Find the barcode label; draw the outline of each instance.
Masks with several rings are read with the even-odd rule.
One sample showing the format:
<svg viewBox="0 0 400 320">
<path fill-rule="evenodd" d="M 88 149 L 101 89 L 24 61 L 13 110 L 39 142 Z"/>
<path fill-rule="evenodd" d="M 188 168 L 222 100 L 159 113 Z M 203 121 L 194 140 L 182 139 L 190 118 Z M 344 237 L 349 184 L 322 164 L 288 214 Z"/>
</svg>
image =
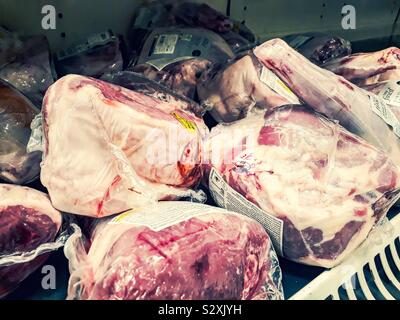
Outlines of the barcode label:
<svg viewBox="0 0 400 320">
<path fill-rule="evenodd" d="M 399 137 L 400 137 L 400 124 L 399 120 L 388 105 L 379 97 L 374 95 L 370 95 L 370 101 L 372 110 L 380 117 L 389 125 L 393 128 L 394 133 Z"/>
<path fill-rule="evenodd" d="M 175 48 L 179 38 L 179 34 L 160 34 L 158 38 L 156 44 L 154 48 L 153 54 L 172 54 L 175 52 Z"/>
</svg>

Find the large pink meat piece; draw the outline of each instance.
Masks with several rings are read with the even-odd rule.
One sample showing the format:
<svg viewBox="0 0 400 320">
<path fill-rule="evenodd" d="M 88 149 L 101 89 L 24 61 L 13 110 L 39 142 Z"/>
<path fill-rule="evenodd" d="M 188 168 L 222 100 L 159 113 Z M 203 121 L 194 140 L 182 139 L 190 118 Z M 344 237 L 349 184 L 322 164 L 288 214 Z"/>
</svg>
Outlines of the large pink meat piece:
<svg viewBox="0 0 400 320">
<path fill-rule="evenodd" d="M 325 68 L 337 74 L 358 85 L 367 85 L 389 80 L 400 80 L 400 49 L 393 47 L 389 48 L 376 52 L 360 53 L 354 54 L 331 61 L 323 66 Z"/>
<path fill-rule="evenodd" d="M 396 163 L 400 164 L 400 140 L 395 135 L 385 121 L 372 110 L 370 94 L 352 84 L 342 77 L 336 75 L 313 64 L 300 54 L 290 47 L 282 39 L 273 39 L 256 48 L 254 53 L 263 64 L 281 78 L 296 95 L 315 110 L 333 119 L 338 120 L 343 127 L 360 136 L 377 147 L 387 152 Z"/>
<path fill-rule="evenodd" d="M 0 262 L 7 256 L 16 255 L 32 251 L 38 248 L 40 245 L 54 240 L 61 226 L 61 214 L 53 208 L 47 195 L 35 190 L 24 187 L 10 185 L 0 184 Z M 8 294 L 17 287 L 20 283 L 40 266 L 46 260 L 47 255 L 43 254 L 28 262 L 12 264 L 0 267 L 0 298 Z"/>
<path fill-rule="evenodd" d="M 70 238 L 65 248 L 69 261 L 71 276 L 69 283 L 68 299 L 93 300 L 224 300 L 281 299 L 280 269 L 268 235 L 258 223 L 243 216 L 205 205 L 185 202 L 164 202 L 156 206 L 143 208 L 141 212 L 133 212 L 133 216 L 142 215 L 158 221 L 171 219 L 171 214 L 182 216 L 198 211 L 192 217 L 177 221 L 157 232 L 145 225 L 129 223 L 129 215 L 124 214 L 112 220 L 107 219 L 99 222 L 91 233 L 90 246 L 82 245 L 81 239 Z"/>
<path fill-rule="evenodd" d="M 188 102 L 157 92 L 146 93 L 133 91 L 95 79 L 70 74 L 56 82 L 47 92 L 43 108 L 45 140 L 45 158 L 42 164 L 41 181 L 47 187 L 53 204 L 57 209 L 67 212 L 95 217 L 99 217 L 117 213 L 147 202 L 191 194 L 189 188 L 196 185 L 201 176 L 201 140 L 208 130 L 201 119 L 186 111 L 189 107 Z"/>
<path fill-rule="evenodd" d="M 205 109 L 209 109 L 211 114 L 216 121 L 221 122 L 231 122 L 246 117 L 249 112 L 254 108 L 258 108 L 267 109 L 291 103 L 288 99 L 274 91 L 261 80 L 262 69 L 262 65 L 253 55 L 246 55 L 227 64 L 216 64 L 203 74 L 197 88 L 199 98 Z"/>
<path fill-rule="evenodd" d="M 260 208 L 283 221 L 283 255 L 292 260 L 307 264 L 331 267 L 339 263 L 364 241 L 371 229 L 383 216 L 400 195 L 400 175 L 398 167 L 382 152 L 358 137 L 350 133 L 336 123 L 302 106 L 285 106 L 266 113 L 265 118 L 254 115 L 229 125 L 219 125 L 212 130 L 207 146 L 207 169 L 215 168 L 230 186 Z"/>
</svg>

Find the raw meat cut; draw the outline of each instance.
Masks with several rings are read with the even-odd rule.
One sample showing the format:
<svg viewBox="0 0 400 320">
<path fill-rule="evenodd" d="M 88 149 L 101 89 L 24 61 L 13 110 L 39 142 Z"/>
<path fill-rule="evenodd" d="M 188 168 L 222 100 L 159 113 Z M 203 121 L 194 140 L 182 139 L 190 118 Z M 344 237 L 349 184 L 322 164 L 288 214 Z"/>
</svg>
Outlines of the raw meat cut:
<svg viewBox="0 0 400 320">
<path fill-rule="evenodd" d="M 266 42 L 253 50 L 259 61 L 272 71 L 303 101 L 317 111 L 333 119 L 338 120 L 341 125 L 350 131 L 360 136 L 377 147 L 387 152 L 396 163 L 400 164 L 400 141 L 386 123 L 389 119 L 382 120 L 387 114 L 380 109 L 386 107 L 381 105 L 376 107 L 373 95 L 355 86 L 342 77 L 338 76 L 327 70 L 322 69 L 312 63 L 280 39 L 275 39 Z M 398 134 L 399 127 L 395 130 Z"/>
<path fill-rule="evenodd" d="M 124 63 L 120 47 L 121 45 L 121 39 L 110 31 L 90 36 L 85 43 L 80 44 L 58 53 L 55 62 L 56 69 L 59 76 L 63 76 L 69 74 L 77 74 L 94 77 L 99 77 L 105 73 L 112 72 L 122 71 Z"/>
<path fill-rule="evenodd" d="M 281 289 L 281 273 L 277 259 L 267 234 L 257 222 L 240 215 L 206 205 L 184 202 L 163 202 L 155 206 L 142 208 L 139 212 L 135 211 L 126 213 L 113 219 L 104 219 L 97 224 L 91 233 L 89 244 L 84 243 L 81 238 L 71 237 L 65 247 L 65 253 L 69 261 L 71 277 L 69 282 L 68 299 L 93 300 L 226 300 L 279 299 L 283 297 Z"/>
<path fill-rule="evenodd" d="M 42 111 L 44 124 L 45 148 L 41 174 L 41 181 L 48 189 L 53 205 L 61 211 L 95 217 L 107 216 L 158 200 L 194 194 L 189 188 L 196 186 L 201 176 L 201 141 L 208 131 L 202 119 L 187 111 L 191 106 L 184 100 L 179 100 L 161 91 L 145 93 L 133 91 L 98 80 L 76 75 L 69 75 L 57 81 L 47 92 Z"/>
<path fill-rule="evenodd" d="M 163 70 L 159 71 L 150 65 L 146 64 L 139 65 L 128 69 L 145 75 L 147 78 L 163 84 L 167 87 L 180 94 L 191 99 L 195 99 L 197 92 L 197 82 L 203 72 L 211 65 L 210 61 L 203 59 L 196 59 L 198 58 L 177 62 L 176 62 L 164 68 Z"/>
<path fill-rule="evenodd" d="M 211 63 L 224 63 L 229 59 L 234 57 L 234 54 L 226 42 L 218 35 L 206 29 L 198 28 L 181 28 L 171 27 L 169 28 L 157 28 L 149 34 L 139 48 L 133 48 L 139 52 L 134 65 L 129 70 L 142 73 L 152 80 L 157 81 L 177 92 L 193 100 L 196 96 L 196 87 L 198 79 Z"/>
<path fill-rule="evenodd" d="M 31 132 L 30 126 L 33 119 L 39 112 L 27 98 L 9 84 L 0 79 L 0 180 L 18 184 L 25 184 L 31 182 L 39 176 L 42 153 L 38 151 L 29 153 L 27 151 L 27 146 Z"/>
<path fill-rule="evenodd" d="M 213 167 L 232 188 L 260 208 L 283 221 L 283 255 L 291 260 L 311 265 L 331 267 L 339 263 L 364 241 L 372 228 L 386 214 L 388 210 L 400 196 L 400 169 L 382 152 L 337 124 L 303 106 L 285 106 L 266 112 L 265 117 L 253 115 L 229 125 L 219 125 L 211 131 L 204 156 L 204 162 L 208 173 Z"/>
<path fill-rule="evenodd" d="M 238 58 L 228 64 L 215 64 L 203 74 L 197 88 L 199 98 L 205 110 L 209 110 L 214 119 L 219 122 L 231 122 L 245 117 L 254 107 L 264 109 L 280 106 L 291 103 L 290 99 L 277 93 L 264 83 L 262 79 L 263 68 L 262 65 L 253 55 L 249 54 Z"/>
<path fill-rule="evenodd" d="M 39 255 L 27 262 L 21 263 L 16 263 L 17 256 L 36 250 L 41 245 L 50 242 L 54 240 L 61 226 L 61 214 L 51 206 L 49 198 L 44 194 L 38 191 L 24 187 L 0 184 L 0 298 L 1 298 L 13 291 L 20 283 L 40 266 L 45 261 L 48 256 L 47 254 Z M 7 257 L 15 262 L 14 263 L 4 264 Z"/>
<path fill-rule="evenodd" d="M 380 51 L 365 53 L 358 53 L 334 60 L 323 66 L 325 68 L 335 73 L 360 86 L 367 85 L 389 80 L 400 80 L 400 49 L 395 47 L 391 47 Z"/>
<path fill-rule="evenodd" d="M 298 35 L 293 35 L 283 38 L 287 43 L 315 64 L 320 65 L 324 64 L 333 59 L 334 59 L 350 55 L 351 53 L 351 46 L 350 42 L 344 39 L 337 37 L 318 33 L 314 34 L 310 34 Z"/>
<path fill-rule="evenodd" d="M 23 37 L 18 37 L 17 35 L 4 31 L 0 27 L 0 78 L 10 83 L 30 99 L 37 108 L 41 107 L 43 97 L 47 89 L 54 81 L 51 69 L 49 44 L 45 36 Z"/>
<path fill-rule="evenodd" d="M 141 74 L 129 71 L 123 71 L 119 72 L 106 74 L 101 77 L 101 80 L 141 93 L 151 96 L 158 99 L 163 99 L 181 106 L 185 111 L 189 111 L 195 114 L 199 117 L 202 117 L 205 111 L 203 107 L 196 103 L 192 100 L 187 98 L 156 82 Z"/>
</svg>

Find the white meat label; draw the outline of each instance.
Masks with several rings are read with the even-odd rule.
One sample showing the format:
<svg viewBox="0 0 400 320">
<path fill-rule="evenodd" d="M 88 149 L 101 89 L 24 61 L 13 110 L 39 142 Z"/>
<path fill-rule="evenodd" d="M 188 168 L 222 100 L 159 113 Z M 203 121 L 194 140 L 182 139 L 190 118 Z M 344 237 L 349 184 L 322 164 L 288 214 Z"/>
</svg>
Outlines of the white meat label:
<svg viewBox="0 0 400 320">
<path fill-rule="evenodd" d="M 277 218 L 265 211 L 261 209 L 249 201 L 243 196 L 228 185 L 221 175 L 213 168 L 211 169 L 209 180 L 209 186 L 210 192 L 215 202 L 220 206 L 230 211 L 237 212 L 257 221 L 263 226 L 269 235 L 273 243 L 275 249 L 280 256 L 283 252 L 282 248 L 283 234 L 283 226 L 284 224 L 282 220 Z"/>
<path fill-rule="evenodd" d="M 140 209 L 128 211 L 117 216 L 110 221 L 111 224 L 131 224 L 144 226 L 149 228 L 152 230 L 157 232 L 169 227 L 191 219 L 192 218 L 197 216 L 215 212 L 219 212 L 228 213 L 224 209 L 213 207 L 207 205 L 196 203 L 180 201 L 167 201 L 158 203 L 151 207 L 146 207 L 146 210 Z"/>
<path fill-rule="evenodd" d="M 378 95 L 380 97 L 388 103 L 396 106 L 400 107 L 400 84 L 396 81 L 389 81 L 380 92 Z"/>
<path fill-rule="evenodd" d="M 276 93 L 287 99 L 290 103 L 295 104 L 302 104 L 298 97 L 294 94 L 290 88 L 277 76 L 276 76 L 274 72 L 265 67 L 263 67 L 261 73 L 260 80 Z"/>
<path fill-rule="evenodd" d="M 177 44 L 179 38 L 179 34 L 160 34 L 156 42 L 156 44 L 154 48 L 153 54 L 172 54 L 175 52 L 175 48 Z"/>
<path fill-rule="evenodd" d="M 389 125 L 393 128 L 394 133 L 399 137 L 400 137 L 400 123 L 396 116 L 387 104 L 380 97 L 372 95 L 370 95 L 370 101 L 372 110 L 379 116 Z"/>
</svg>

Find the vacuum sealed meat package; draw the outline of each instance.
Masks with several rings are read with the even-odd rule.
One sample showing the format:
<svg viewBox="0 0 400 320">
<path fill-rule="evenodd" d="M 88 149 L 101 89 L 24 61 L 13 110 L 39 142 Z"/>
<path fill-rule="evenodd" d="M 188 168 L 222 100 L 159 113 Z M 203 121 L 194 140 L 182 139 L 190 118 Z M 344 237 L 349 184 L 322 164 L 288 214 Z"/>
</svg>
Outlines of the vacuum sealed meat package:
<svg viewBox="0 0 400 320">
<path fill-rule="evenodd" d="M 236 58 L 228 63 L 224 63 L 214 64 L 203 74 L 198 83 L 197 90 L 200 103 L 204 110 L 208 110 L 214 119 L 218 122 L 231 122 L 245 117 L 255 109 L 267 109 L 292 103 L 301 103 L 295 94 L 275 75 L 261 64 L 255 56 L 250 53 Z"/>
<path fill-rule="evenodd" d="M 43 97 L 47 89 L 54 81 L 50 59 L 50 51 L 47 39 L 43 36 L 37 36 L 21 37 L 0 28 L 0 78 L 12 85 L 30 99 L 37 108 L 41 107 Z"/>
<path fill-rule="evenodd" d="M 276 75 L 295 93 L 297 97 L 315 110 L 338 122 L 348 130 L 358 135 L 377 147 L 387 152 L 395 163 L 400 164 L 400 124 L 396 117 L 382 100 L 375 95 L 357 87 L 342 77 L 315 65 L 289 46 L 281 38 L 268 41 L 254 49 L 254 54 L 262 64 Z"/>
<path fill-rule="evenodd" d="M 151 80 L 146 76 L 140 73 L 128 71 L 122 71 L 120 72 L 104 74 L 100 79 L 109 83 L 115 84 L 122 87 L 159 99 L 163 99 L 181 106 L 183 110 L 190 112 L 201 118 L 204 114 L 206 110 L 201 106 L 192 100 L 174 91 L 155 81 Z"/>
<path fill-rule="evenodd" d="M 214 199 L 218 205 L 254 218 L 266 228 L 278 253 L 291 260 L 302 263 L 330 268 L 340 263 L 365 240 L 371 230 L 386 214 L 389 209 L 400 197 L 400 174 L 399 169 L 386 154 L 332 121 L 304 106 L 294 106 L 290 105 L 267 111 L 264 118 L 259 115 L 252 115 L 242 120 L 229 124 L 219 125 L 212 130 L 204 152 L 205 175 L 207 184 Z"/>
<path fill-rule="evenodd" d="M 256 38 L 252 31 L 243 23 L 235 21 L 206 4 L 187 1 L 149 1 L 137 9 L 133 20 L 133 25 L 129 33 L 129 40 L 133 49 L 140 48 L 144 38 L 155 28 L 169 27 L 186 28 L 203 28 L 214 32 L 224 39 L 234 52 L 236 53 L 250 49 L 256 45 Z"/>
<path fill-rule="evenodd" d="M 10 185 L 0 184 L 0 298 L 4 297 L 10 293 L 26 278 L 45 262 L 50 252 L 56 250 L 62 246 L 64 241 L 63 237 L 55 239 L 61 227 L 62 219 L 61 214 L 53 208 L 47 195 L 38 191 L 24 187 Z"/>
<path fill-rule="evenodd" d="M 31 123 L 34 118 L 39 112 L 29 100 L 17 90 L 5 81 L 0 80 L 0 180 L 16 184 L 25 184 L 34 180 L 39 176 L 42 154 L 40 151 L 28 152 L 27 147 L 31 133 Z"/>
<path fill-rule="evenodd" d="M 368 85 L 391 80 L 400 81 L 400 49 L 393 47 L 375 52 L 358 53 L 337 59 L 331 61 L 323 67 L 337 74 L 342 76 L 353 83 L 360 86 Z"/>
<path fill-rule="evenodd" d="M 91 35 L 85 42 L 73 46 L 65 50 L 60 51 L 56 56 L 55 63 L 57 72 L 60 77 L 69 74 L 76 74 L 94 77 L 99 77 L 105 73 L 112 72 L 122 71 L 124 64 L 120 46 L 121 46 L 121 41 L 119 37 L 114 35 L 112 31 L 107 31 L 102 33 Z"/>
<path fill-rule="evenodd" d="M 352 51 L 351 44 L 350 42 L 342 38 L 319 33 L 308 33 L 310 34 L 291 35 L 283 38 L 290 46 L 314 63 L 318 65 L 322 65 L 334 59 L 350 55 Z"/>
<path fill-rule="evenodd" d="M 198 195 L 192 189 L 196 186 L 201 178 L 202 141 L 209 131 L 202 120 L 190 111 L 192 104 L 151 87 L 147 92 L 143 87 L 137 91 L 131 90 L 95 79 L 76 75 L 69 75 L 59 80 L 48 90 L 42 111 L 44 138 L 44 159 L 41 172 L 41 181 L 48 190 L 53 205 L 61 211 L 95 217 L 100 217 L 118 213 L 153 201 Z"/>
<path fill-rule="evenodd" d="M 192 99 L 196 98 L 196 88 L 198 80 L 203 72 L 209 67 L 211 63 L 225 62 L 229 59 L 233 58 L 234 55 L 231 49 L 221 37 L 214 33 L 205 29 L 183 28 L 169 27 L 171 28 L 157 28 L 148 35 L 143 45 L 134 65 L 127 70 L 142 73 L 150 79 L 159 82 L 180 94 Z"/>
<path fill-rule="evenodd" d="M 210 206 L 188 202 L 161 202 L 156 205 L 127 212 L 113 218 L 98 220 L 91 232 L 89 241 L 77 236 L 70 237 L 65 247 L 65 254 L 69 261 L 70 274 L 68 299 L 83 300 L 248 300 L 283 299 L 281 273 L 277 258 L 268 235 L 257 222 L 238 214 Z"/>
<path fill-rule="evenodd" d="M 219 34 L 223 38 L 225 39 L 235 53 L 249 49 L 256 44 L 256 38 L 252 31 L 243 24 L 233 20 L 225 15 L 206 4 L 187 1 L 177 2 L 172 7 L 172 13 L 178 23 L 181 23 L 193 27 L 207 28 Z"/>
</svg>

